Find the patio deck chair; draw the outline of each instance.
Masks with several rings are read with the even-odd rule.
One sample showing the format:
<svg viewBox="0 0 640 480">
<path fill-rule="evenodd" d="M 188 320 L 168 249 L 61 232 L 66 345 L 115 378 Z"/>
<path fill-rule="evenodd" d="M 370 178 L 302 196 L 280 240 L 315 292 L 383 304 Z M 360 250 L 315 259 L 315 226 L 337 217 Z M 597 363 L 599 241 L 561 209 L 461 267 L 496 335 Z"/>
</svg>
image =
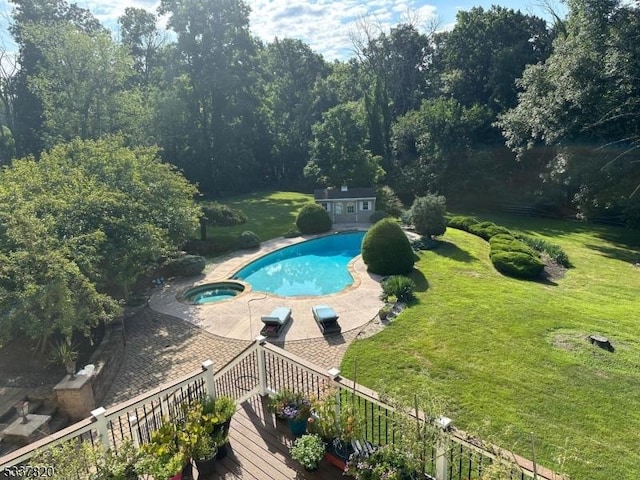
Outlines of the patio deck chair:
<svg viewBox="0 0 640 480">
<path fill-rule="evenodd" d="M 261 319 L 264 325 L 260 333 L 266 337 L 275 337 L 279 336 L 283 329 L 291 320 L 291 309 L 287 307 L 277 307 L 267 316 L 262 316 Z"/>
<path fill-rule="evenodd" d="M 318 305 L 312 307 L 312 312 L 315 320 L 323 334 L 332 334 L 341 332 L 341 328 L 337 321 L 339 317 L 331 307 L 326 305 Z"/>
</svg>

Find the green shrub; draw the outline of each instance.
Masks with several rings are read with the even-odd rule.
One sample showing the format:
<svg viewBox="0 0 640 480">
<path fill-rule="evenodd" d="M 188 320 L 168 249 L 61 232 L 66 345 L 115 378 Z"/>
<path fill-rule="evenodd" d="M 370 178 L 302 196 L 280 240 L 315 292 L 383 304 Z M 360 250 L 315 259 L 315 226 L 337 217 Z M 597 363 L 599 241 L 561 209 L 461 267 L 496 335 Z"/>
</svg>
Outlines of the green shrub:
<svg viewBox="0 0 640 480">
<path fill-rule="evenodd" d="M 216 202 L 211 202 L 202 204 L 202 208 L 207 224 L 214 226 L 233 226 L 245 223 L 248 219 L 245 213 L 238 209 L 235 209 L 223 204 Z"/>
<path fill-rule="evenodd" d="M 374 224 L 385 218 L 389 217 L 390 216 L 386 211 L 382 210 L 378 210 L 374 212 L 373 212 L 370 217 L 369 219 L 372 224 Z"/>
<path fill-rule="evenodd" d="M 415 293 L 414 293 L 416 286 L 413 280 L 405 276 L 398 275 L 394 275 L 384 279 L 381 283 L 382 289 L 381 300 L 388 301 L 390 297 L 395 297 L 397 301 L 404 302 L 409 302 L 415 299 Z"/>
<path fill-rule="evenodd" d="M 206 265 L 206 260 L 204 257 L 196 255 L 185 255 L 180 257 L 169 259 L 166 264 L 167 271 L 170 276 L 183 277 L 193 276 L 202 273 Z"/>
<path fill-rule="evenodd" d="M 284 238 L 293 238 L 298 237 L 302 234 L 301 233 L 299 230 L 293 229 L 286 231 L 283 235 Z"/>
<path fill-rule="evenodd" d="M 422 197 L 417 197 L 414 201 L 410 210 L 411 214 L 411 222 L 414 226 L 417 232 L 425 236 L 439 236 L 445 233 L 447 224 L 445 216 L 446 212 L 446 200 L 444 196 L 438 196 L 429 194 Z"/>
<path fill-rule="evenodd" d="M 471 225 L 476 225 L 480 223 L 478 220 L 473 217 L 465 216 L 455 216 L 448 219 L 447 224 L 448 226 L 465 231 L 469 231 Z"/>
<path fill-rule="evenodd" d="M 256 248 L 260 246 L 260 238 L 254 232 L 250 231 L 244 231 L 239 237 L 239 247 L 242 249 L 249 249 Z"/>
<path fill-rule="evenodd" d="M 441 245 L 439 241 L 426 236 L 423 236 L 418 239 L 412 240 L 410 242 L 412 247 L 414 251 L 428 250 L 432 250 L 437 248 Z"/>
<path fill-rule="evenodd" d="M 483 222 L 475 224 L 471 224 L 468 231 L 473 234 L 478 236 L 486 240 L 488 240 L 495 235 L 502 234 L 510 234 L 510 232 L 507 228 L 497 225 L 492 222 Z"/>
<path fill-rule="evenodd" d="M 568 256 L 564 250 L 559 246 L 538 237 L 533 237 L 518 233 L 517 238 L 538 252 L 544 252 L 559 265 L 568 268 L 572 267 Z"/>
<path fill-rule="evenodd" d="M 390 217 L 400 217 L 404 209 L 402 202 L 397 196 L 395 192 L 388 186 L 382 186 L 377 189 L 376 196 L 376 210 L 386 211 Z"/>
<path fill-rule="evenodd" d="M 370 272 L 383 275 L 389 275 L 404 274 L 408 273 L 412 270 L 414 262 L 414 254 L 409 241 L 406 235 L 395 220 L 388 218 L 380 221 L 371 227 L 363 239 L 362 250 L 362 257 Z"/>
<path fill-rule="evenodd" d="M 520 252 L 513 252 L 499 251 L 490 253 L 491 260 L 497 270 L 506 275 L 524 279 L 533 279 L 539 277 L 544 268 L 544 264 L 536 257 Z"/>
<path fill-rule="evenodd" d="M 539 255 L 534 250 L 523 242 L 517 239 L 513 236 L 509 234 L 497 234 L 490 238 L 489 240 L 491 252 L 505 251 L 508 252 L 520 252 L 536 257 Z"/>
<path fill-rule="evenodd" d="M 326 232 L 330 230 L 332 226 L 332 221 L 325 209 L 321 206 L 315 203 L 311 203 L 304 206 L 299 213 L 296 220 L 296 225 L 300 232 L 304 234 L 314 234 Z"/>
<path fill-rule="evenodd" d="M 187 253 L 205 256 L 217 256 L 232 250 L 236 247 L 236 239 L 230 235 L 220 235 L 211 237 L 206 240 L 194 239 L 191 240 L 183 247 Z"/>
</svg>

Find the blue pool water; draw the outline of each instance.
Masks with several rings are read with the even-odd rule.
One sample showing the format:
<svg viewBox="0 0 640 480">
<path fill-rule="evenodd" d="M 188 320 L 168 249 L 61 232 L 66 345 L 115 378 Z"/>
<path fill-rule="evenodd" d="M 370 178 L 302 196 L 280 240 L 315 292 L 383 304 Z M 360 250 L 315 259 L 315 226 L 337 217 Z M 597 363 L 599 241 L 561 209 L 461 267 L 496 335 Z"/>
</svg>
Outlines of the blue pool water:
<svg viewBox="0 0 640 480">
<path fill-rule="evenodd" d="M 254 290 L 285 296 L 320 296 L 340 291 L 353 283 L 353 279 L 347 269 L 347 265 L 353 258 L 361 253 L 361 245 L 365 232 L 350 232 L 330 235 L 303 242 L 277 250 L 251 263 L 237 272 L 232 278 L 243 280 L 251 285 Z"/>
</svg>

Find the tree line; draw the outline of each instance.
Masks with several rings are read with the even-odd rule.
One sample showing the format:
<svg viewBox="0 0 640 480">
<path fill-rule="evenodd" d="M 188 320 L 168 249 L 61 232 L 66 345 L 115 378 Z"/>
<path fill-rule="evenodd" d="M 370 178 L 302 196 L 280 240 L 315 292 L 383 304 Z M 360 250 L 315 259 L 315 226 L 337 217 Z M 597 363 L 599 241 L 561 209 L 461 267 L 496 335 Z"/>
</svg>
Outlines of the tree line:
<svg viewBox="0 0 640 480">
<path fill-rule="evenodd" d="M 87 10 L 61 0 L 13 0 L 13 20 L 10 31 L 18 46 L 18 69 L 4 74 L 0 84 L 1 116 L 0 159 L 7 166 L 17 157 L 39 157 L 58 145 L 75 139 L 94 140 L 117 133 L 127 147 L 159 146 L 161 159 L 177 168 L 207 196 L 217 197 L 264 188 L 308 190 L 316 186 L 390 186 L 406 204 L 428 192 L 446 195 L 452 205 L 516 202 L 541 205 L 555 210 L 576 209 L 585 216 L 623 215 L 631 225 L 640 225 L 638 141 L 640 89 L 640 15 L 637 3 L 608 0 L 567 0 L 568 14 L 551 25 L 536 16 L 497 6 L 460 11 L 453 30 L 424 32 L 408 21 L 386 31 L 362 21 L 353 36 L 354 57 L 330 63 L 300 40 L 285 38 L 264 43 L 251 34 L 248 5 L 242 0 L 163 0 L 157 12 L 128 7 L 119 21 L 120 33 L 118 40 Z M 167 31 L 157 28 L 159 14 L 167 17 Z"/>
</svg>

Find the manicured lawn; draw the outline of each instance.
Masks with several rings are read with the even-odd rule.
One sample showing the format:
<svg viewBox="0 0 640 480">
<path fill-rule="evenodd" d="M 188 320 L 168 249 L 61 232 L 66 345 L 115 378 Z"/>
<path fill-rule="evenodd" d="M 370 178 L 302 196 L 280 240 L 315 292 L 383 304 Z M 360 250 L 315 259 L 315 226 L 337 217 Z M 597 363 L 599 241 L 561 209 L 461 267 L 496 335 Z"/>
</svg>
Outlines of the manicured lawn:
<svg viewBox="0 0 640 480">
<path fill-rule="evenodd" d="M 230 249 L 235 249 L 237 244 L 236 238 L 243 232 L 248 230 L 254 232 L 263 241 L 282 236 L 287 231 L 295 228 L 295 222 L 298 211 L 306 204 L 313 201 L 313 195 L 290 192 L 262 192 L 225 199 L 220 202 L 235 208 L 240 209 L 250 218 L 246 223 L 231 227 L 207 227 L 207 237 L 225 245 L 229 245 Z"/>
<path fill-rule="evenodd" d="M 640 469 L 640 268 L 632 264 L 640 260 L 639 232 L 563 221 L 487 215 L 477 217 L 544 238 L 563 246 L 575 267 L 554 282 L 536 283 L 511 279 L 497 273 L 488 258 L 489 246 L 484 240 L 459 230 L 448 229 L 440 249 L 422 253 L 416 266 L 421 273 L 418 303 L 404 312 L 391 326 L 374 336 L 351 344 L 344 359 L 341 370 L 349 377 L 357 357 L 358 382 L 375 389 L 387 387 L 411 391 L 429 390 L 444 400 L 447 413 L 459 428 L 474 432 L 531 459 L 531 432 L 535 434 L 536 456 L 540 464 L 569 473 L 574 480 L 638 479 Z M 614 354 L 590 345 L 585 338 L 593 332 L 610 338 L 615 348 Z M 559 467 L 558 458 L 565 459 Z"/>
</svg>

